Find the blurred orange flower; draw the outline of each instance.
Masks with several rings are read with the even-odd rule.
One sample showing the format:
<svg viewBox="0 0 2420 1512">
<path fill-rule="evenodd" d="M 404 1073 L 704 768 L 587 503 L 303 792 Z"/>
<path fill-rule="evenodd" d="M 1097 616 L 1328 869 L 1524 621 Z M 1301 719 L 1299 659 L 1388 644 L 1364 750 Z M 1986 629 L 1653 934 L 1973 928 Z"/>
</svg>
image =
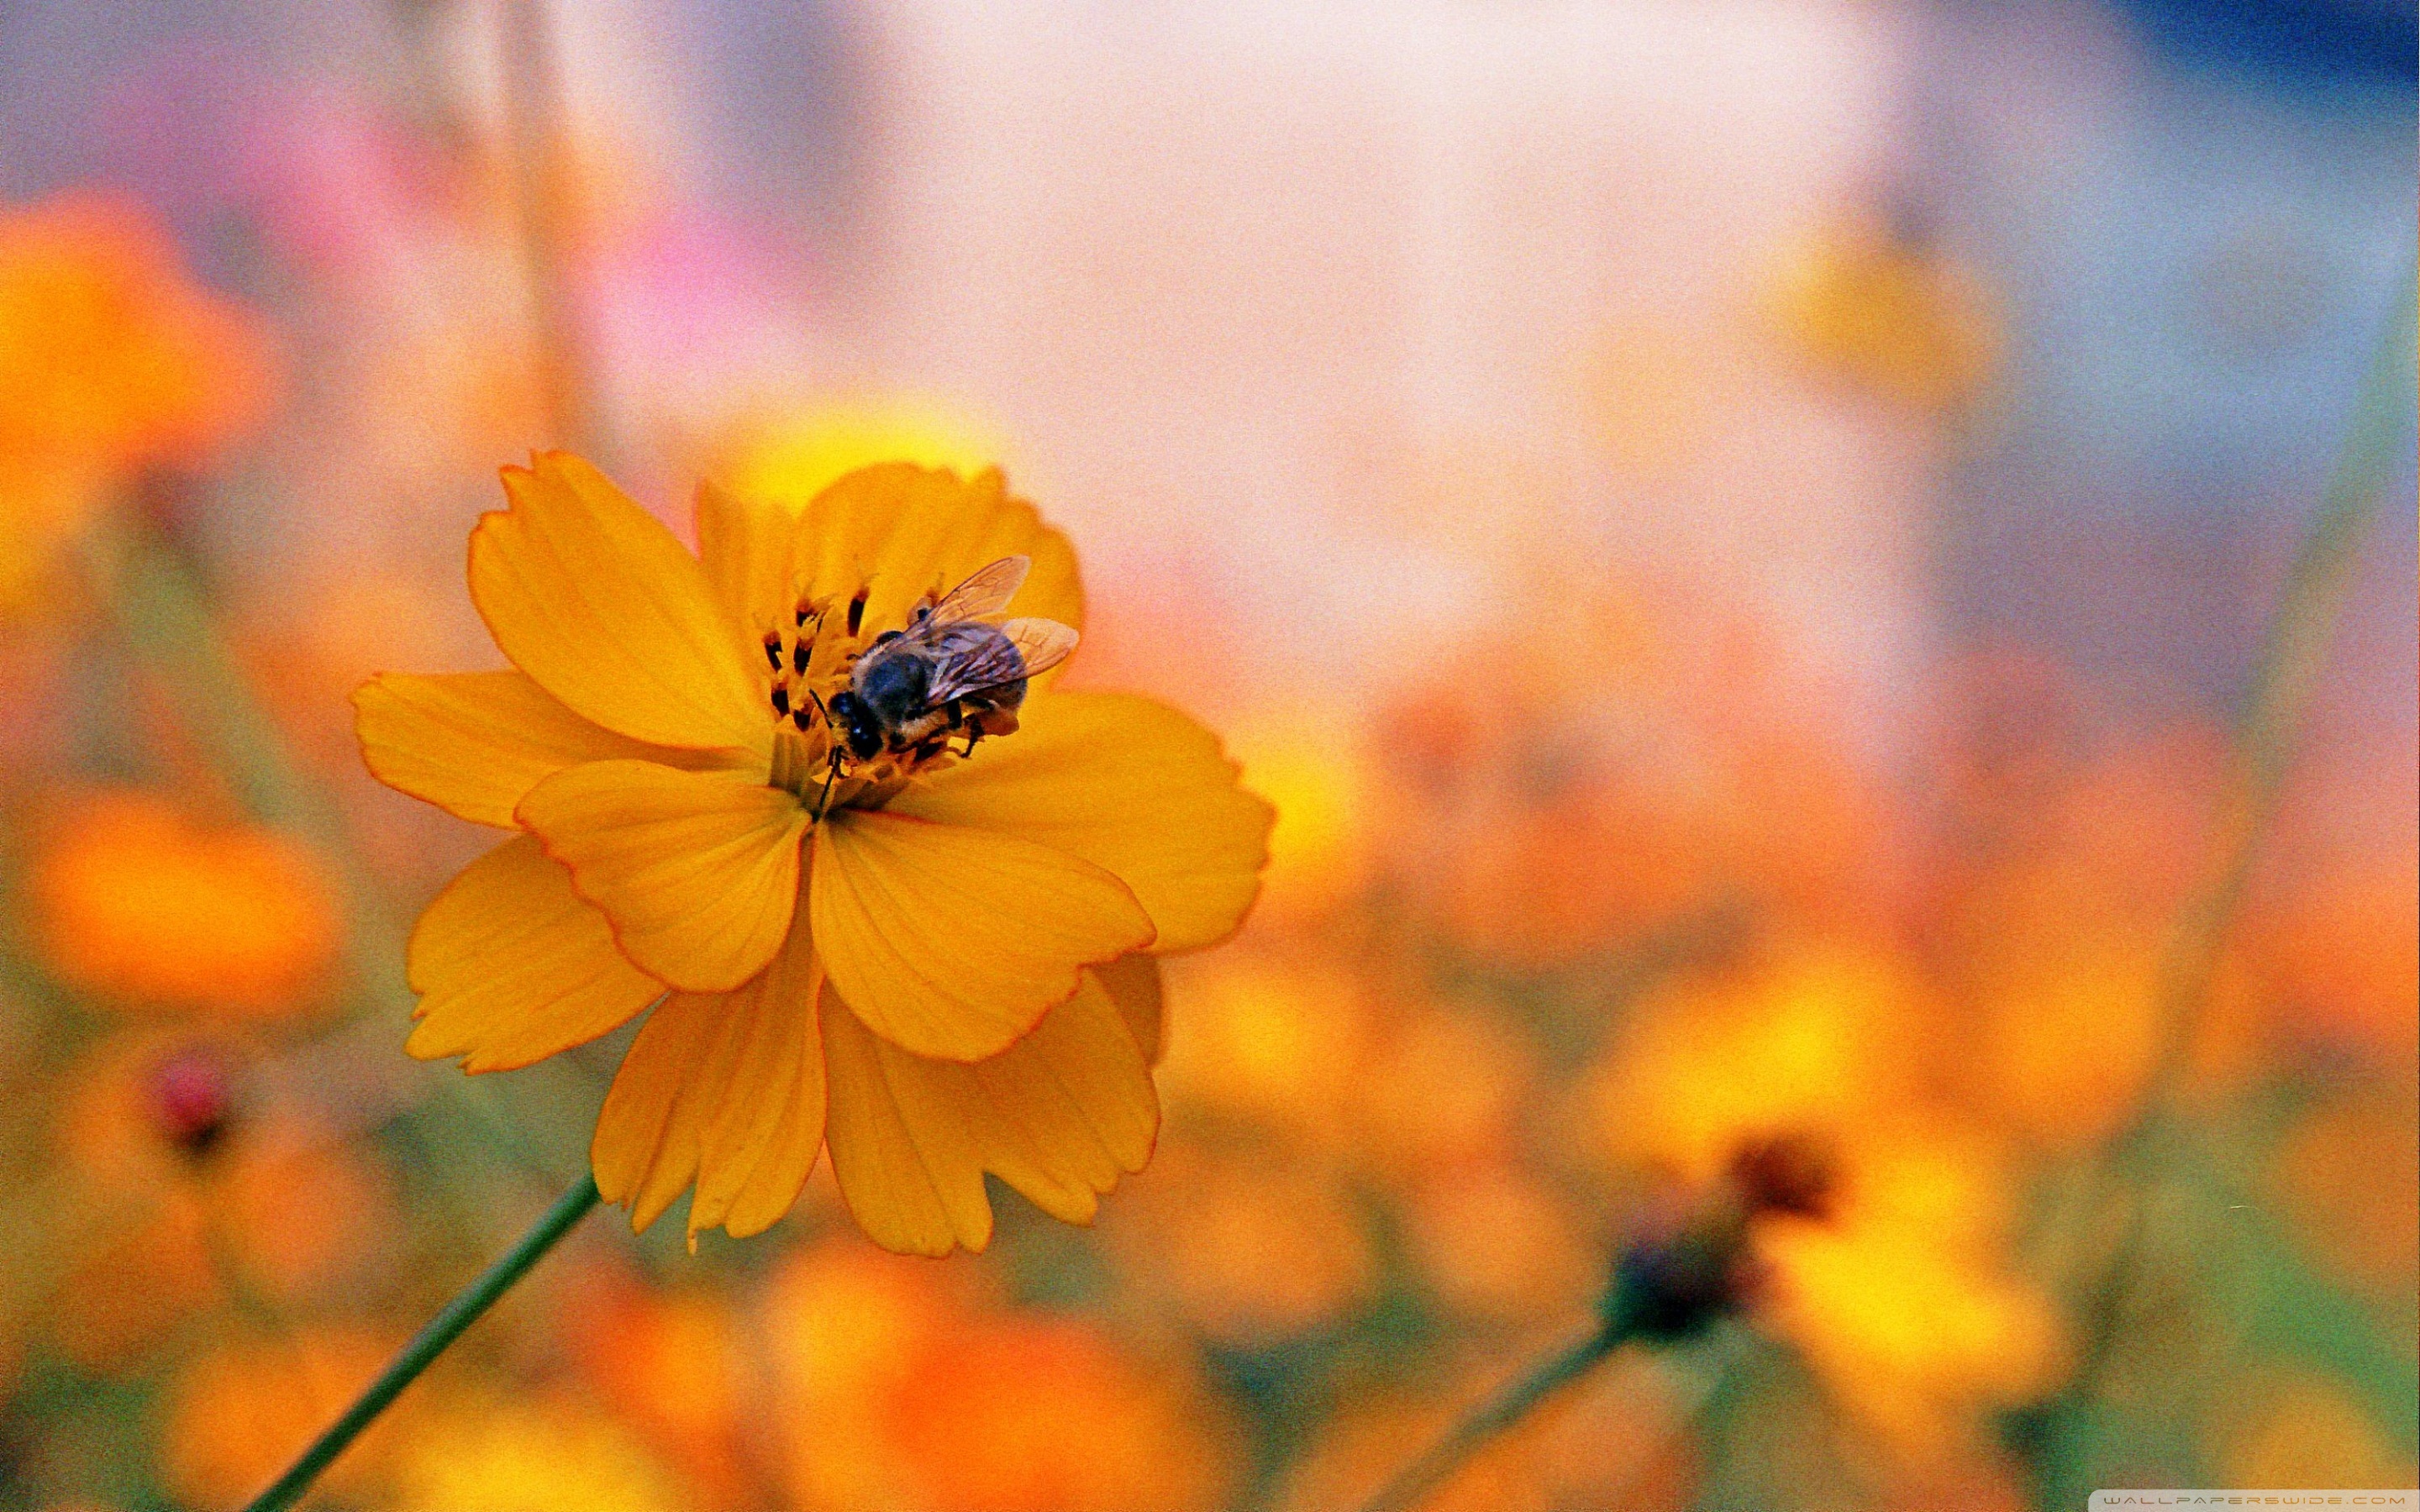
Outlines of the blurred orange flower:
<svg viewBox="0 0 2420 1512">
<path fill-rule="evenodd" d="M 1437 1006 L 1420 1006 L 1399 1011 L 1353 1078 L 1349 1093 L 1356 1117 L 1357 1147 L 1390 1173 L 1419 1178 L 1459 1165 L 1490 1163 L 1508 1152 L 1521 1105 L 1536 1089 L 1535 1053 L 1511 1026 L 1499 1020 Z"/>
<path fill-rule="evenodd" d="M 797 1504 L 818 1512 L 896 1506 L 952 1512 L 1188 1512 L 1219 1504 L 1233 1461 L 1232 1436 L 1180 1359 L 1140 1357 L 1088 1322 L 1004 1311 L 981 1294 L 965 1272 L 941 1272 L 834 1242 L 791 1255 L 768 1288 L 764 1340 L 780 1395 L 779 1413 Z"/>
<path fill-rule="evenodd" d="M 200 1041 L 147 1028 L 110 1036 L 71 1068 L 64 1083 L 71 1089 L 59 1119 L 56 1165 L 63 1230 L 74 1244 L 74 1257 L 50 1310 L 50 1332 L 63 1352 L 88 1369 L 113 1373 L 137 1365 L 184 1319 L 243 1294 L 256 1301 L 322 1302 L 359 1288 L 388 1256 L 395 1212 L 381 1173 L 346 1142 L 286 1112 L 252 1106 L 235 1086 L 240 1049 L 232 1041 Z"/>
<path fill-rule="evenodd" d="M 903 464 L 860 469 L 821 492 L 803 512 L 705 488 L 697 504 L 702 560 L 584 461 L 555 453 L 504 474 L 510 508 L 484 517 L 472 541 L 471 594 L 516 671 L 377 678 L 356 695 L 365 757 L 381 780 L 472 820 L 523 832 L 465 871 L 422 918 L 409 964 L 423 998 L 411 1050 L 482 1071 L 524 1065 L 613 1029 L 659 999 L 607 1096 L 592 1151 L 599 1187 L 644 1227 L 693 1185 L 689 1228 L 760 1232 L 787 1211 L 826 1146 L 850 1211 L 886 1247 L 937 1255 L 989 1242 L 988 1170 L 1067 1222 L 1089 1222 L 1100 1193 L 1147 1160 L 1158 1118 L 1149 1067 L 1113 995 L 1129 977 L 1097 970 L 1129 952 L 1197 949 L 1231 934 L 1253 899 L 1271 817 L 1203 729 L 1142 698 L 1037 688 L 1023 704 L 892 740 L 830 714 L 858 697 L 857 658 L 979 572 L 991 569 L 973 621 L 1019 604 L 1038 616 L 1005 625 L 1003 672 L 1029 665 L 1010 644 L 1071 646 L 1083 609 L 1071 548 L 991 471 L 971 481 Z M 967 696 L 1026 679 L 996 674 Z"/>
<path fill-rule="evenodd" d="M 2420 1273 L 2420 1211 L 2411 1198 L 2420 1186 L 2420 1107 L 2408 1066 L 2396 1077 L 2339 1090 L 2304 1117 L 2272 1154 L 2268 1175 L 2300 1242 L 2322 1262 L 2365 1292 L 2408 1309 Z"/>
<path fill-rule="evenodd" d="M 1511 1161 L 1439 1168 L 1412 1188 L 1404 1217 L 1407 1241 L 1426 1277 L 1446 1306 L 1466 1315 L 1508 1322 L 1570 1315 L 1586 1306 L 1602 1283 L 1593 1256 L 1574 1215 L 1542 1181 Z"/>
<path fill-rule="evenodd" d="M 178 1502 L 203 1512 L 243 1505 L 276 1475 L 376 1374 L 400 1341 L 371 1331 L 349 1327 L 318 1329 L 279 1340 L 246 1339 L 218 1346 L 196 1356 L 182 1368 L 168 1395 L 160 1450 L 162 1482 Z M 396 1448 L 414 1432 L 412 1403 L 382 1415 L 330 1470 L 320 1484 L 325 1491 L 352 1500 L 366 1500 L 388 1481 Z"/>
<path fill-rule="evenodd" d="M 1338 1172 L 1282 1150 L 1255 1146 L 1242 1151 L 1179 1139 L 1164 1149 L 1109 1233 L 1124 1276 L 1140 1292 L 1160 1294 L 1205 1337 L 1232 1348 L 1264 1348 L 1336 1324 L 1368 1304 L 1377 1289 L 1378 1261 L 1366 1221 Z"/>
<path fill-rule="evenodd" d="M 29 885 L 35 931 L 46 959 L 60 978 L 122 1007 L 198 1011 L 256 1019 L 280 1016 L 312 1005 L 329 978 L 342 937 L 334 883 L 311 854 L 285 837 L 257 826 L 204 825 L 163 796 L 127 788 L 77 795 L 51 815 L 45 839 L 31 864 Z"/>
<path fill-rule="evenodd" d="M 2305 877 L 2287 896 L 2266 904 L 2248 924 L 2248 956 L 2288 1022 L 2304 1038 L 2364 1050 L 2376 1057 L 2408 1061 L 2420 1036 L 2420 856 L 2408 843 L 2373 854 L 2338 857 Z"/>
<path fill-rule="evenodd" d="M 1742 903 L 1772 903 L 1808 919 L 1860 919 L 1877 910 L 1881 819 L 1825 718 L 1819 688 L 1795 687 L 1790 663 L 1753 619 L 1669 586 L 1612 590 L 1547 574 L 1531 594 L 1554 628 L 1542 635 L 1526 617 L 1454 655 L 1383 708 L 1376 735 L 1382 784 L 1373 831 L 1386 838 L 1379 880 L 1424 922 L 1487 964 L 1516 969 L 1549 967 L 1592 952 L 1628 949 Z"/>
<path fill-rule="evenodd" d="M 941 1512 L 1188 1512 L 1220 1505 L 1227 1458 L 1218 1426 L 1181 1375 L 1125 1355 L 1093 1326 L 1075 1319 L 995 1314 L 932 1339 L 908 1363 L 901 1389 L 890 1399 L 891 1433 L 919 1503 Z"/>
<path fill-rule="evenodd" d="M 2199 877 L 2222 769 L 2220 746 L 2208 731 L 2185 730 L 2118 743 L 2036 782 L 2037 797 L 2001 829 L 1947 896 L 1933 933 L 1944 981 L 1968 1007 L 1971 1053 L 1947 1069 L 1971 1104 L 2014 1134 L 2047 1145 L 2073 1146 L 2108 1134 L 2129 1117 L 2150 1073 L 2164 1030 L 2161 975 L 2183 903 Z M 2242 1061 L 2248 980 L 2230 961 L 2210 984 L 2194 1051 L 2196 1071 L 2217 1073 Z"/>
<path fill-rule="evenodd" d="M 1577 1508 L 1619 1508 L 1621 1512 L 1670 1512 L 1700 1502 L 1691 1438 L 1676 1408 L 1674 1384 L 1652 1365 L 1618 1363 L 1568 1388 L 1470 1458 L 1419 1504 L 1423 1512 L 1549 1512 Z M 1503 1386 L 1501 1362 L 1481 1373 L 1450 1359 L 1432 1365 L 1420 1398 L 1359 1400 L 1340 1411 L 1289 1472 L 1276 1504 L 1286 1512 L 1325 1512 L 1359 1505 L 1490 1391 Z"/>
<path fill-rule="evenodd" d="M 1628 943 L 1707 899 L 1714 887 L 1703 776 L 1683 733 L 1641 707 L 1625 683 L 1638 669 L 1616 628 L 1601 638 L 1575 630 L 1600 656 L 1587 669 L 1568 663 L 1560 650 L 1522 642 L 1459 658 L 1386 713 L 1379 740 L 1399 781 L 1389 790 L 1384 832 L 1396 839 L 1387 876 L 1452 942 L 1507 964 L 1534 967 L 1594 948 Z"/>
<path fill-rule="evenodd" d="M 574 1290 L 564 1316 L 562 1335 L 580 1358 L 599 1396 L 620 1418 L 637 1427 L 693 1491 L 697 1502 L 709 1508 L 745 1505 L 750 1499 L 741 1431 L 747 1391 L 742 1322 L 722 1294 L 703 1288 L 657 1289 L 617 1270 L 590 1273 Z"/>
<path fill-rule="evenodd" d="M 111 483 L 149 465 L 194 463 L 256 421 L 268 408 L 272 383 L 268 338 L 255 316 L 191 282 L 166 232 L 139 205 L 102 193 L 64 193 L 37 205 L 0 209 L 0 605 L 23 595 L 46 556 L 76 532 Z"/>
</svg>

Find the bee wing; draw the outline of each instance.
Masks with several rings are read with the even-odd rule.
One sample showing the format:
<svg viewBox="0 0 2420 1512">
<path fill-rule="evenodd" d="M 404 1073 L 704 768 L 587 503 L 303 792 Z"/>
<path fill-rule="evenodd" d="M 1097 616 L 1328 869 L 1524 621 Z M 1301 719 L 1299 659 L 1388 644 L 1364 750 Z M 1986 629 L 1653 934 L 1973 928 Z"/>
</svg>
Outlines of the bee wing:
<svg viewBox="0 0 2420 1512">
<path fill-rule="evenodd" d="M 928 705 L 937 706 L 956 699 L 1033 676 L 1057 665 L 1074 649 L 1078 637 L 1073 628 L 1044 619 L 1020 619 L 1007 622 L 995 632 L 944 634 L 927 695 Z"/>
<path fill-rule="evenodd" d="M 1025 581 L 1032 565 L 1031 557 L 1016 555 L 1000 559 L 981 568 L 962 581 L 934 606 L 925 623 L 936 625 L 976 619 L 1003 611 Z"/>
<path fill-rule="evenodd" d="M 1001 627 L 1001 632 L 1016 647 L 1024 665 L 1022 675 L 1029 677 L 1038 676 L 1066 659 L 1078 643 L 1078 632 L 1064 624 L 1043 618 L 1019 618 L 1005 622 Z"/>
<path fill-rule="evenodd" d="M 951 634 L 945 629 L 933 662 L 926 698 L 928 707 L 937 707 L 957 698 L 1015 682 L 1027 675 L 1022 656 L 1014 642 L 987 626 L 978 626 L 979 634 Z"/>
</svg>

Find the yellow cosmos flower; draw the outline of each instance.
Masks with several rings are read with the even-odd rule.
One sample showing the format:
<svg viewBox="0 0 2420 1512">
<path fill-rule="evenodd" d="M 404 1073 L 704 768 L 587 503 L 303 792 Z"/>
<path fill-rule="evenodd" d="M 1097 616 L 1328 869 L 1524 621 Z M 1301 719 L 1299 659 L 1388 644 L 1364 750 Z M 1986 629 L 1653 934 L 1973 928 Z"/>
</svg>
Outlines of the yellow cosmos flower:
<svg viewBox="0 0 2420 1512">
<path fill-rule="evenodd" d="M 990 471 L 973 478 L 892 463 L 845 475 L 797 514 L 705 487 L 697 499 L 697 556 L 584 461 L 552 453 L 504 474 L 509 508 L 484 517 L 470 540 L 470 593 L 513 671 L 373 679 L 354 699 L 367 765 L 385 782 L 470 820 L 520 832 L 465 870 L 432 903 L 412 936 L 409 966 L 422 999 L 410 1050 L 477 1072 L 520 1067 L 613 1030 L 654 1004 L 604 1103 L 591 1153 L 599 1188 L 643 1228 L 693 1186 L 689 1230 L 762 1231 L 788 1211 L 823 1148 L 860 1227 L 887 1248 L 937 1255 L 988 1242 L 987 1171 L 1068 1222 L 1089 1222 L 1099 1196 L 1148 1158 L 1159 1117 L 1143 1045 L 1157 1041 L 1156 954 L 1206 947 L 1234 931 L 1254 897 L 1272 818 L 1203 728 L 1149 699 L 1035 687 L 1000 734 L 963 749 L 939 739 L 859 760 L 823 718 L 860 654 L 978 569 L 1013 555 L 1031 560 L 1016 612 L 1079 627 L 1083 609 L 1072 548 Z"/>
</svg>

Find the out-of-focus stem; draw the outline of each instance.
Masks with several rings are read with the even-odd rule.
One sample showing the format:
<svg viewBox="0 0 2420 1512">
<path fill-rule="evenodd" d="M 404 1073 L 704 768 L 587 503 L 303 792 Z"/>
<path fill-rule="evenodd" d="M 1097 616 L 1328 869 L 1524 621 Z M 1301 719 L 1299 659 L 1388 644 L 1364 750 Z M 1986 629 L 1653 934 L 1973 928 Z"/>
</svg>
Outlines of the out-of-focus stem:
<svg viewBox="0 0 2420 1512">
<path fill-rule="evenodd" d="M 2168 1104 L 2188 1064 L 2198 1016 L 2297 745 L 2301 724 L 2330 649 L 2359 549 L 2382 509 L 2412 420 L 2415 281 L 2408 271 L 2395 311 L 2384 325 L 2360 391 L 2347 437 L 2316 513 L 2290 567 L 2232 734 L 2231 767 L 2201 885 L 2179 919 L 2159 980 L 2161 1034 L 2156 1060 L 2130 1137 Z"/>
<path fill-rule="evenodd" d="M 202 743 L 245 809 L 259 821 L 302 835 L 337 871 L 349 920 L 349 966 L 355 980 L 381 1008 L 408 1014 L 414 999 L 403 971 L 403 929 L 351 851 L 340 815 L 323 792 L 290 761 L 283 735 L 257 698 L 220 631 L 200 583 L 164 545 L 137 529 L 97 535 L 90 548 L 101 601 L 186 729 Z"/>
<path fill-rule="evenodd" d="M 1568 1385 L 1588 1374 L 1626 1342 L 1632 1331 L 1626 1319 L 1611 1316 L 1599 1329 L 1541 1363 L 1466 1414 L 1446 1435 L 1401 1470 L 1361 1506 L 1360 1512 L 1405 1512 L 1428 1496 L 1483 1448 L 1525 1419 L 1538 1406 Z"/>
<path fill-rule="evenodd" d="M 2159 977 L 2160 1038 L 2152 1070 L 2133 1119 L 2110 1142 L 2093 1185 L 2098 1195 L 2126 1203 L 2122 1226 L 2102 1275 L 2085 1296 L 2077 1365 L 2059 1400 L 2071 1409 L 2095 1397 L 2111 1365 L 2147 1246 L 2149 1197 L 2140 1189 L 2153 1147 L 2188 1068 L 2201 1011 L 2296 747 L 2300 728 L 2330 648 L 2360 547 L 2381 511 L 2413 419 L 2415 300 L 2420 298 L 2420 262 L 2414 262 L 2380 339 L 2359 393 L 2345 443 L 2287 578 L 2233 733 L 2228 780 L 2199 887 L 2181 911 Z"/>
<path fill-rule="evenodd" d="M 325 790 L 292 762 L 282 732 L 259 701 L 219 627 L 202 584 L 168 547 L 135 526 L 99 532 L 86 544 L 86 559 L 96 596 L 138 660 L 252 816 L 302 837 L 336 872 L 347 918 L 347 969 L 374 1011 L 318 1042 L 342 1064 L 343 1081 L 372 1108 L 392 1111 L 423 1096 L 408 1064 L 386 1046 L 396 1026 L 409 1021 L 417 1001 L 405 970 L 407 933 L 349 841 L 342 816 Z M 534 1170 L 542 1165 L 524 1133 L 496 1106 L 489 1089 L 461 1078 L 440 1078 L 438 1092 L 480 1125 L 494 1145 Z"/>
<path fill-rule="evenodd" d="M 592 1176 L 582 1178 L 513 1248 L 460 1293 L 415 1336 L 340 1417 L 311 1444 L 284 1474 L 249 1504 L 245 1512 L 279 1512 L 293 1505 L 342 1452 L 431 1364 L 596 1206 L 601 1197 Z"/>
<path fill-rule="evenodd" d="M 539 375 L 553 444 L 576 450 L 611 471 L 612 449 L 593 386 L 591 355 L 570 272 L 575 224 L 571 164 L 560 133 L 561 105 L 559 71 L 544 0 L 505 0 L 500 8 L 505 123 L 537 348 Z"/>
</svg>

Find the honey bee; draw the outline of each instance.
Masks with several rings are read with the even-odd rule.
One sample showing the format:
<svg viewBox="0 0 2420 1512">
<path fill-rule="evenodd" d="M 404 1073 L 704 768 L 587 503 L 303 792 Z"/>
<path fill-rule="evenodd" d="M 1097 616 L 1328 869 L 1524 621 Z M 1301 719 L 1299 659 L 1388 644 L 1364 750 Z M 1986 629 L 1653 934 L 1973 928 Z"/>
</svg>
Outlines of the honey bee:
<svg viewBox="0 0 2420 1512">
<path fill-rule="evenodd" d="M 1019 618 L 994 625 L 986 619 L 1004 610 L 1030 573 L 1030 557 L 1005 557 L 976 571 L 937 601 L 929 598 L 916 606 L 906 629 L 885 632 L 853 663 L 849 687 L 830 698 L 829 716 L 855 758 L 863 762 L 884 752 L 935 752 L 953 734 L 966 733 L 970 752 L 979 737 L 1014 733 L 1029 680 L 1063 661 L 1078 642 L 1076 629 L 1045 618 Z"/>
</svg>

